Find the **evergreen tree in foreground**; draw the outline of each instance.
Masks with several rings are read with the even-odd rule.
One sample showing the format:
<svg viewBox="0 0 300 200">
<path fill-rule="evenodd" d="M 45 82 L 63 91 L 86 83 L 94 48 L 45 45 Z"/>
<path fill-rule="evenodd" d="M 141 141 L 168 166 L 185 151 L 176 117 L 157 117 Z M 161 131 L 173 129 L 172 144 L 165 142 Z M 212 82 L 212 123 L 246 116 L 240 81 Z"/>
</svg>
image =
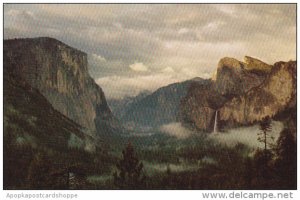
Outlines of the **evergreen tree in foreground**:
<svg viewBox="0 0 300 200">
<path fill-rule="evenodd" d="M 117 166 L 118 171 L 114 175 L 114 181 L 115 185 L 121 189 L 138 189 L 142 187 L 143 186 L 145 177 L 142 174 L 143 165 L 138 159 L 134 151 L 134 147 L 129 142 L 126 148 L 126 149 L 122 151 L 122 158 L 116 166 Z"/>
<path fill-rule="evenodd" d="M 271 124 L 271 118 L 269 116 L 265 116 L 267 117 L 263 118 L 259 125 L 260 133 L 258 133 L 258 141 L 263 143 L 264 145 L 264 151 L 266 151 L 268 147 L 269 147 L 273 144 L 269 141 L 271 140 L 274 140 L 274 137 L 272 136 L 270 136 L 269 131 L 270 133 L 272 129 Z"/>
<path fill-rule="evenodd" d="M 273 154 L 271 150 L 273 145 L 272 142 L 274 139 L 274 137 L 270 135 L 271 129 L 272 131 L 271 123 L 271 119 L 268 115 L 262 119 L 262 120 L 259 125 L 260 133 L 258 133 L 258 141 L 263 143 L 264 144 L 264 148 L 262 152 L 261 151 L 257 151 L 255 157 L 258 173 L 262 180 L 260 181 L 264 189 L 267 189 L 269 182 L 271 171 L 270 173 L 270 168 L 268 163 L 272 160 Z M 270 149 L 267 148 L 270 147 Z"/>
<path fill-rule="evenodd" d="M 275 161 L 275 165 L 276 175 L 278 176 L 280 188 L 283 189 L 296 189 L 297 187 L 297 146 L 295 137 L 290 130 L 286 128 L 281 132 L 277 142 L 277 146 L 276 150 L 277 158 Z"/>
</svg>

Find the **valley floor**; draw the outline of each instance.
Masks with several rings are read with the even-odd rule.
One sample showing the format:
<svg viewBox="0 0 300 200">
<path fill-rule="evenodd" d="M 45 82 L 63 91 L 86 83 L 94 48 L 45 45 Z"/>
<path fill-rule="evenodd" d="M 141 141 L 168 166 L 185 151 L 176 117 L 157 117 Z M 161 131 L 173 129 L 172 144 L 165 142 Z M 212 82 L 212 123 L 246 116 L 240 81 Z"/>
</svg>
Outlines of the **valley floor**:
<svg viewBox="0 0 300 200">
<path fill-rule="evenodd" d="M 253 127 L 240 128 L 221 133 L 213 134 L 196 133 L 184 138 L 179 138 L 162 133 L 153 131 L 147 134 L 143 133 L 135 133 L 125 136 L 121 139 L 116 140 L 112 142 L 110 153 L 121 159 L 122 155 L 121 153 L 128 143 L 131 143 L 139 161 L 144 165 L 140 175 L 145 177 L 143 185 L 136 186 L 120 187 L 116 186 L 114 174 L 118 171 L 117 165 L 112 165 L 107 173 L 89 175 L 87 179 L 89 189 L 280 189 L 287 188 L 291 189 L 295 188 L 295 178 L 286 182 L 276 175 L 279 170 L 285 170 L 278 168 L 279 162 L 275 150 L 268 150 L 268 165 L 266 169 L 262 158 L 265 153 L 263 149 L 263 145 L 257 140 L 257 136 L 254 132 L 259 132 L 258 126 L 251 126 Z M 281 122 L 272 122 L 272 130 L 274 149 L 284 127 Z M 295 172 L 292 168 L 288 168 L 291 178 Z M 261 176 L 267 172 L 267 176 Z M 294 161 L 289 161 L 291 165 Z"/>
</svg>

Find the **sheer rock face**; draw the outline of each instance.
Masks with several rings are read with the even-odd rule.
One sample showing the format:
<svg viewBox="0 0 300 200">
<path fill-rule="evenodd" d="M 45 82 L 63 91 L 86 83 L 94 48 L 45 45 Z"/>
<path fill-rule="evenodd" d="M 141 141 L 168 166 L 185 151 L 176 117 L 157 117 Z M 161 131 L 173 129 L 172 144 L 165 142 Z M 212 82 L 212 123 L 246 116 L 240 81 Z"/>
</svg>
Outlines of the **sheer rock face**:
<svg viewBox="0 0 300 200">
<path fill-rule="evenodd" d="M 209 80 L 205 82 L 192 84 L 189 89 L 186 97 L 182 100 L 180 108 L 180 121 L 189 127 L 195 128 L 199 130 L 206 131 L 212 131 L 213 127 L 215 114 L 217 109 L 225 102 L 226 98 L 225 98 L 217 92 L 213 81 Z"/>
<path fill-rule="evenodd" d="M 88 74 L 87 61 L 87 54 L 68 46 L 57 40 L 50 38 L 36 38 L 34 39 L 22 39 L 8 40 L 4 41 L 4 71 L 22 82 L 26 82 L 40 91 L 53 106 L 57 110 L 77 123 L 88 130 L 94 133 L 96 129 L 95 121 L 100 120 L 109 120 L 113 118 L 110 110 L 107 104 L 103 91 Z"/>
<path fill-rule="evenodd" d="M 231 100 L 225 103 L 225 105 L 220 109 L 219 116 L 220 121 L 223 121 L 238 125 L 246 124 L 250 124 L 260 120 L 266 116 L 274 116 L 288 108 L 296 106 L 296 62 L 291 61 L 286 63 L 282 62 L 275 63 L 275 64 L 271 72 L 263 83 L 263 84 L 258 87 L 253 88 L 245 94 L 240 96 L 235 97 Z"/>
<path fill-rule="evenodd" d="M 248 125 L 260 120 L 267 115 L 274 116 L 289 108 L 296 107 L 296 62 L 291 61 L 286 63 L 284 62 L 278 62 L 273 65 L 269 65 L 257 59 L 249 57 L 245 57 L 245 63 L 232 58 L 224 58 L 220 60 L 216 75 L 208 85 L 194 85 L 190 89 L 187 95 L 181 103 L 181 120 L 184 124 L 188 124 L 192 125 L 198 129 L 208 132 L 212 131 L 216 112 L 218 109 L 218 125 L 225 127 L 233 127 L 241 125 Z"/>
</svg>

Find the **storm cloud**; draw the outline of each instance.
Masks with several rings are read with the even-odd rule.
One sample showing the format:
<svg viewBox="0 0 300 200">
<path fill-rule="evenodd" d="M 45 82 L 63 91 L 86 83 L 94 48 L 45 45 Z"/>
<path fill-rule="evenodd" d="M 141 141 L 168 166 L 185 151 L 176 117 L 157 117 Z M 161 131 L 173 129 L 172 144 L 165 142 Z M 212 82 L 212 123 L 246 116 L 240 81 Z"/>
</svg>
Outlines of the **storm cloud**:
<svg viewBox="0 0 300 200">
<path fill-rule="evenodd" d="M 4 4 L 4 38 L 37 37 L 46 36 L 56 38 L 76 48 L 88 53 L 89 68 L 91 76 L 99 83 L 104 90 L 109 92 L 108 98 L 121 98 L 127 95 L 134 95 L 138 92 L 131 92 L 130 88 L 125 88 L 132 83 L 134 88 L 141 90 L 148 89 L 153 90 L 167 83 L 189 79 L 197 76 L 207 78 L 215 71 L 218 61 L 225 56 L 234 57 L 242 60 L 245 55 L 256 57 L 270 64 L 280 60 L 286 61 L 292 59 L 296 59 L 296 4 L 181 4 L 56 4 Z M 139 87 L 140 82 L 135 80 L 146 80 L 150 76 L 155 86 L 150 84 Z M 161 83 L 162 76 L 167 77 Z M 117 76 L 121 81 L 115 81 Z"/>
</svg>

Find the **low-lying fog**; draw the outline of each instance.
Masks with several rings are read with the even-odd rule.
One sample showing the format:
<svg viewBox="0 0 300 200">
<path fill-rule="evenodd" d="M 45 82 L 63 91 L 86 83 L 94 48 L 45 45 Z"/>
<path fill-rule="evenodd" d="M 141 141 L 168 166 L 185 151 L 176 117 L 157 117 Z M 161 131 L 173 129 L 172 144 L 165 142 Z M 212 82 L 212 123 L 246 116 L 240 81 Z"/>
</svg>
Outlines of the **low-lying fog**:
<svg viewBox="0 0 300 200">
<path fill-rule="evenodd" d="M 258 132 L 260 134 L 259 125 L 252 125 L 254 126 L 236 128 L 228 130 L 225 132 L 220 132 L 208 134 L 208 137 L 220 143 L 225 144 L 229 146 L 233 146 L 237 144 L 237 143 L 241 143 L 246 145 L 252 148 L 263 148 L 264 144 L 258 141 Z M 179 139 L 185 139 L 191 136 L 200 133 L 193 132 L 182 126 L 181 123 L 171 123 L 163 125 L 159 128 L 161 132 Z M 269 135 L 274 137 L 274 142 L 276 142 L 278 137 L 280 133 L 283 129 L 283 125 L 282 122 L 272 121 L 271 125 L 272 129 Z"/>
</svg>

